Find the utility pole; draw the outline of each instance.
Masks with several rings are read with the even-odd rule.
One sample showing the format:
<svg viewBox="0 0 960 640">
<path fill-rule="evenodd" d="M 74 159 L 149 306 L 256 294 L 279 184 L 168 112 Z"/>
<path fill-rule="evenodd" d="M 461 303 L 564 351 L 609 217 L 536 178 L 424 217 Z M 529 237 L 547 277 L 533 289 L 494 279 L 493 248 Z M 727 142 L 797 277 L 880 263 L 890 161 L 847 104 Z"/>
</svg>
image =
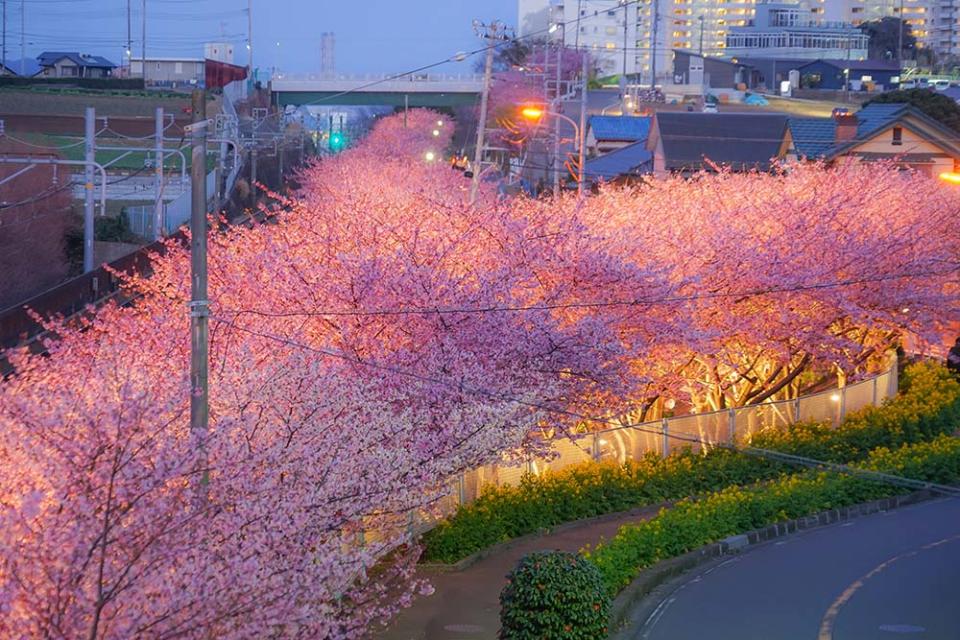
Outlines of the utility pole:
<svg viewBox="0 0 960 640">
<path fill-rule="evenodd" d="M 132 76 L 130 62 L 132 58 L 132 15 L 131 4 L 132 0 L 127 0 L 127 44 L 125 52 L 125 56 L 127 60 L 127 70 L 128 76 Z"/>
<path fill-rule="evenodd" d="M 258 194 L 257 179 L 257 169 L 258 153 L 256 143 L 254 140 L 251 152 L 251 178 L 250 185 L 253 205 L 256 206 Z"/>
<path fill-rule="evenodd" d="M 652 13 L 651 38 L 651 90 L 655 95 L 656 85 L 656 64 L 658 51 L 657 42 L 657 34 L 659 18 L 659 7 L 658 0 L 653 0 Z"/>
<path fill-rule="evenodd" d="M 21 76 L 25 76 L 26 45 L 25 34 L 25 15 L 26 11 L 25 4 L 25 0 L 21 0 L 21 49 L 20 72 Z"/>
<path fill-rule="evenodd" d="M 702 59 L 703 53 L 704 27 L 704 15 L 701 14 L 699 17 L 700 26 L 699 41 L 699 54 Z"/>
<path fill-rule="evenodd" d="M 6 57 L 7 47 L 7 41 L 6 37 L 7 33 L 7 0 L 2 0 L 2 62 L 0 62 L 5 70 L 7 67 L 6 65 L 7 61 Z"/>
<path fill-rule="evenodd" d="M 146 35 L 147 31 L 146 12 L 146 0 L 142 0 L 142 54 L 141 58 L 142 64 L 142 76 L 145 82 L 147 77 L 146 70 Z"/>
<path fill-rule="evenodd" d="M 409 97 L 408 94 L 404 94 L 404 109 L 403 118 L 404 128 L 407 128 L 408 124 Z"/>
<path fill-rule="evenodd" d="M 84 178 L 85 197 L 84 206 L 84 249 L 83 253 L 84 273 L 92 272 L 94 261 L 94 190 L 95 136 L 95 123 L 96 119 L 94 107 L 87 107 L 85 111 L 85 157 Z"/>
<path fill-rule="evenodd" d="M 581 53 L 582 58 L 581 79 L 581 97 L 579 127 L 578 182 L 578 198 L 583 196 L 586 178 L 585 165 L 585 142 L 587 102 L 588 71 L 589 61 L 589 55 L 586 48 Z"/>
<path fill-rule="evenodd" d="M 484 148 L 485 131 L 489 94 L 492 72 L 494 51 L 498 40 L 504 40 L 505 26 L 500 22 L 496 20 L 489 24 L 485 24 L 474 20 L 474 28 L 478 35 L 488 41 L 485 63 L 484 79 L 481 97 L 481 102 L 473 167 L 473 175 L 469 195 L 470 205 L 475 202 L 479 186 L 482 160 Z"/>
<path fill-rule="evenodd" d="M 163 141 L 164 115 L 164 111 L 162 107 L 157 107 L 155 111 L 155 165 L 154 169 L 155 183 L 154 235 L 153 233 L 153 240 L 159 240 L 163 237 L 164 205 L 162 196 L 164 184 L 163 166 L 164 162 Z"/>
<path fill-rule="evenodd" d="M 561 160 L 560 118 L 554 116 L 554 153 L 553 192 L 555 196 L 560 194 L 560 174 L 562 165 Z M 555 97 L 553 101 L 553 111 L 559 112 L 560 108 L 561 88 L 562 77 L 561 73 L 562 61 L 562 56 L 565 44 L 565 27 L 562 27 L 561 41 L 557 48 L 555 80 L 556 84 L 555 89 Z"/>
<path fill-rule="evenodd" d="M 629 3 L 625 0 L 619 0 L 623 7 L 624 11 L 624 34 L 623 57 L 623 63 L 620 86 L 621 92 L 621 113 L 626 115 L 627 109 L 627 75 L 628 43 L 628 21 Z"/>
<path fill-rule="evenodd" d="M 191 130 L 192 144 L 191 179 L 191 282 L 190 322 L 191 328 L 191 367 L 190 382 L 191 432 L 200 442 L 201 449 L 205 451 L 205 441 L 208 430 L 209 409 L 208 404 L 208 321 L 209 315 L 207 281 L 206 155 L 207 129 L 205 91 L 201 89 L 194 89 L 192 96 L 193 126 Z M 207 476 L 205 472 L 202 484 L 206 484 Z"/>
<path fill-rule="evenodd" d="M 897 54 L 897 61 L 900 68 L 898 71 L 902 73 L 903 62 L 902 61 L 903 50 L 904 16 L 904 1 L 900 0 L 899 7 L 898 41 Z"/>
<path fill-rule="evenodd" d="M 248 7 L 247 11 L 248 15 L 248 37 L 247 41 L 248 55 L 248 64 L 250 68 L 250 75 L 255 87 L 256 79 L 253 64 L 254 59 L 253 56 L 253 39 L 252 41 L 253 25 L 252 10 L 253 0 L 248 0 Z"/>
</svg>

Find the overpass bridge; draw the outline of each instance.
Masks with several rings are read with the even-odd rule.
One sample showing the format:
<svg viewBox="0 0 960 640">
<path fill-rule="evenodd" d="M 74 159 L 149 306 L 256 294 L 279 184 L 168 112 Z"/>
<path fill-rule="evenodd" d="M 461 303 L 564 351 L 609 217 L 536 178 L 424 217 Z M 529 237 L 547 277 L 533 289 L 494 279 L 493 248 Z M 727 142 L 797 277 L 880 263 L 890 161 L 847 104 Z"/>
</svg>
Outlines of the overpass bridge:
<svg viewBox="0 0 960 640">
<path fill-rule="evenodd" d="M 400 76 L 387 74 L 373 75 L 278 74 L 271 79 L 272 102 L 280 107 L 309 105 L 365 106 L 370 105 L 445 108 L 476 104 L 482 89 L 483 76 L 474 74 L 454 75 L 428 74 L 411 74 Z"/>
</svg>

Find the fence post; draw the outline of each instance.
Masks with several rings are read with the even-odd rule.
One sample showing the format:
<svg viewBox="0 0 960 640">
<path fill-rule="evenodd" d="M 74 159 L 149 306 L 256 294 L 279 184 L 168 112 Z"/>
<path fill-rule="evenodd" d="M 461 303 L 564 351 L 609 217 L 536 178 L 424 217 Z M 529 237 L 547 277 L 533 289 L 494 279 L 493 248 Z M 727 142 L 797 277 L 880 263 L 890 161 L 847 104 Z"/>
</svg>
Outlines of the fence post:
<svg viewBox="0 0 960 640">
<path fill-rule="evenodd" d="M 595 461 L 600 460 L 600 451 L 599 438 L 598 434 L 594 433 L 593 437 L 592 450 L 592 456 Z"/>
<path fill-rule="evenodd" d="M 801 420 L 800 414 L 801 402 L 801 398 L 797 397 L 794 401 L 794 422 L 800 422 Z"/>
<path fill-rule="evenodd" d="M 874 376 L 872 382 L 872 405 L 877 406 L 878 382 L 878 376 Z"/>
<path fill-rule="evenodd" d="M 408 516 L 406 530 L 407 536 L 412 538 L 414 533 L 415 525 L 415 513 L 413 509 L 408 512 Z"/>
<path fill-rule="evenodd" d="M 670 451 L 669 436 L 669 420 L 665 416 L 662 420 L 662 455 L 665 459 L 669 455 Z"/>
<path fill-rule="evenodd" d="M 465 505 L 466 501 L 465 499 L 466 495 L 465 486 L 465 473 L 461 473 L 458 477 L 458 502 L 460 506 Z"/>
<path fill-rule="evenodd" d="M 840 399 L 839 420 L 838 425 L 843 422 L 845 418 L 846 406 L 846 391 L 847 387 L 845 386 L 840 389 Z"/>
<path fill-rule="evenodd" d="M 729 441 L 730 445 L 735 443 L 736 426 L 736 411 L 733 407 L 728 410 L 728 419 Z"/>
</svg>

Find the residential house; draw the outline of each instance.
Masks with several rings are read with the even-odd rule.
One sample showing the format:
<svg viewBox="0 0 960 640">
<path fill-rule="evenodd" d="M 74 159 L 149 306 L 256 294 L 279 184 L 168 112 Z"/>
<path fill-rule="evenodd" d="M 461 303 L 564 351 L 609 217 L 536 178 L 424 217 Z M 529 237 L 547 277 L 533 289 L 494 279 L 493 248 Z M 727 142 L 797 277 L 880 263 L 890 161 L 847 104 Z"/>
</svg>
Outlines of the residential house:
<svg viewBox="0 0 960 640">
<path fill-rule="evenodd" d="M 781 114 L 670 112 L 661 111 L 654 116 L 646 147 L 653 155 L 652 169 L 657 178 L 672 174 L 687 175 L 701 171 L 712 171 L 721 166 L 734 171 L 769 171 L 777 162 L 786 158 L 793 145 L 787 116 Z"/>
<path fill-rule="evenodd" d="M 205 62 L 204 58 L 184 57 L 149 57 L 145 60 L 132 58 L 130 65 L 130 76 L 144 78 L 146 85 L 150 86 L 173 87 L 185 85 L 202 85 L 205 77 Z"/>
<path fill-rule="evenodd" d="M 960 170 L 960 134 L 928 116 L 913 106 L 906 104 L 871 104 L 853 114 L 844 114 L 829 118 L 791 118 L 789 123 L 793 145 L 792 155 L 798 158 L 834 162 L 842 158 L 853 158 L 863 161 L 891 160 L 934 177 L 943 172 Z"/>
<path fill-rule="evenodd" d="M 725 89 L 753 88 L 758 85 L 759 77 L 756 70 L 741 61 L 723 59 L 712 56 L 705 56 L 689 50 L 673 50 L 674 84 L 699 85 L 712 88 Z"/>
<path fill-rule="evenodd" d="M 872 89 L 881 90 L 895 88 L 899 86 L 901 72 L 899 63 L 895 61 L 828 59 L 820 59 L 798 66 L 801 88 L 835 90 L 842 90 L 846 88 L 846 81 L 849 80 L 851 90 Z"/>
<path fill-rule="evenodd" d="M 589 119 L 586 140 L 586 145 L 589 155 L 604 154 L 637 142 L 645 142 L 649 133 L 651 117 L 593 115 Z"/>
<path fill-rule="evenodd" d="M 108 78 L 113 76 L 113 71 L 118 66 L 103 57 L 71 52 L 42 52 L 37 59 L 41 69 L 40 74 L 45 77 L 66 78 Z"/>
<path fill-rule="evenodd" d="M 646 139 L 624 146 L 589 160 L 585 164 L 585 179 L 593 185 L 599 182 L 618 183 L 627 183 L 636 181 L 652 172 L 653 153 L 646 148 Z"/>
</svg>

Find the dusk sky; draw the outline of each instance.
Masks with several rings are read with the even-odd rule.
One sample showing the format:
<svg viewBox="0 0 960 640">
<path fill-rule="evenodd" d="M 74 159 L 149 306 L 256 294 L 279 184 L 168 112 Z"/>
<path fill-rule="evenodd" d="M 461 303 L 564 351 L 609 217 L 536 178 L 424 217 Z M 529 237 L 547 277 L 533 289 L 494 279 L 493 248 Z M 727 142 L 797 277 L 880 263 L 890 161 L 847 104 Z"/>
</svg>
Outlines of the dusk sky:
<svg viewBox="0 0 960 640">
<path fill-rule="evenodd" d="M 490 20 L 496 17 L 514 27 L 517 19 L 517 0 L 253 0 L 254 65 L 262 70 L 278 65 L 283 71 L 302 72 L 318 70 L 320 33 L 329 30 L 336 34 L 336 66 L 338 72 L 372 73 L 401 71 L 446 58 L 462 50 L 472 50 L 482 45 L 470 26 L 473 19 Z M 21 57 L 21 5 L 25 1 L 26 54 L 31 58 L 44 50 L 78 51 L 101 55 L 118 64 L 127 40 L 127 0 L 7 0 L 7 60 Z M 202 56 L 204 41 L 230 41 L 236 46 L 236 62 L 246 64 L 247 0 L 147 0 L 147 56 Z M 132 0 L 133 57 L 141 55 L 141 0 Z M 450 73 L 471 72 L 475 61 L 471 60 L 440 69 Z"/>
</svg>

